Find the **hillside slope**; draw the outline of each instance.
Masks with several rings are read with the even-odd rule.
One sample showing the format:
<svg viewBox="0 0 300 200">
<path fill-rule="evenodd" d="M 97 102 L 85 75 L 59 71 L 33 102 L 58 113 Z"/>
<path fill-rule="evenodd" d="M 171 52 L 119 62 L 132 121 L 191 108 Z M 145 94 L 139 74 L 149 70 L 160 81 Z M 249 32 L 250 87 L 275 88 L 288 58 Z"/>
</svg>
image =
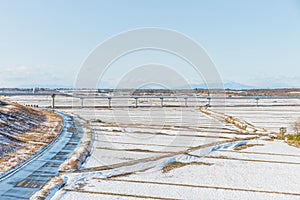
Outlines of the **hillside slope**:
<svg viewBox="0 0 300 200">
<path fill-rule="evenodd" d="M 7 171 L 17 165 L 23 162 L 29 158 L 35 153 L 44 147 L 54 139 L 60 131 L 62 124 L 62 120 L 59 116 L 54 113 L 48 111 L 42 110 L 36 108 L 26 107 L 18 104 L 0 100 L 0 173 Z"/>
</svg>

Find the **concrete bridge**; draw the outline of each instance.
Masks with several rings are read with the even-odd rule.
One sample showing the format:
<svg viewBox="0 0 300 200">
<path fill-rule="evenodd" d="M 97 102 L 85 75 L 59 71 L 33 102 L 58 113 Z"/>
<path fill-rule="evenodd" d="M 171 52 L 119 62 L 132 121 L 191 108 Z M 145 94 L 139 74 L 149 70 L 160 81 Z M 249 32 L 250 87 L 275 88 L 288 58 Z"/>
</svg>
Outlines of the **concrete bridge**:
<svg viewBox="0 0 300 200">
<path fill-rule="evenodd" d="M 107 101 L 107 107 L 110 108 L 112 107 L 112 103 L 113 99 L 115 99 L 134 100 L 135 104 L 134 107 L 139 107 L 139 99 L 156 99 L 160 100 L 160 106 L 164 108 L 164 100 L 168 99 L 168 100 L 172 99 L 183 100 L 184 102 L 184 106 L 187 107 L 188 105 L 188 100 L 191 99 L 207 99 L 208 103 L 210 103 L 211 99 L 210 97 L 204 96 L 153 96 L 155 95 L 149 96 L 133 96 L 125 95 L 119 96 L 109 95 L 105 96 L 93 95 L 81 95 L 62 93 L 58 92 L 54 93 L 43 93 L 41 92 L 37 93 L 27 92 L 29 93 L 23 92 L 8 92 L 6 93 L 0 93 L 0 96 L 47 96 L 51 97 L 51 107 L 54 108 L 56 107 L 55 100 L 57 96 L 71 97 L 72 98 L 80 99 L 81 105 L 81 107 L 84 107 L 84 100 L 87 99 L 106 99 Z"/>
<path fill-rule="evenodd" d="M 38 92 L 34 93 L 30 92 L 1 92 L 0 96 L 46 96 L 51 97 L 51 108 L 56 108 L 56 97 L 60 96 L 64 97 L 68 97 L 78 99 L 80 99 L 80 105 L 82 108 L 86 106 L 84 103 L 86 99 L 102 99 L 107 100 L 107 108 L 111 108 L 113 100 L 116 99 L 132 100 L 134 103 L 133 107 L 137 108 L 142 105 L 139 102 L 140 99 L 156 99 L 160 101 L 160 107 L 169 106 L 167 107 L 172 107 L 172 105 L 167 105 L 164 103 L 167 99 L 168 101 L 173 100 L 180 100 L 184 103 L 180 106 L 188 107 L 193 105 L 189 105 L 189 102 L 194 101 L 199 101 L 199 103 L 201 99 L 202 105 L 210 106 L 212 101 L 218 100 L 219 102 L 229 100 L 253 100 L 254 104 L 250 106 L 259 106 L 259 101 L 262 100 L 272 99 L 276 100 L 285 99 L 296 99 L 300 100 L 300 99 L 299 97 L 295 97 L 285 96 L 278 97 L 260 96 L 261 97 L 253 96 L 232 97 L 214 96 L 196 96 L 198 95 L 190 96 L 185 95 L 177 96 L 161 96 L 151 95 L 144 96 L 118 95 L 119 96 L 111 95 L 101 96 L 96 93 L 94 94 L 87 94 L 81 95 L 64 93 L 60 92 Z M 299 106 L 300 104 L 299 100 Z M 196 105 L 199 106 L 201 105 Z"/>
</svg>

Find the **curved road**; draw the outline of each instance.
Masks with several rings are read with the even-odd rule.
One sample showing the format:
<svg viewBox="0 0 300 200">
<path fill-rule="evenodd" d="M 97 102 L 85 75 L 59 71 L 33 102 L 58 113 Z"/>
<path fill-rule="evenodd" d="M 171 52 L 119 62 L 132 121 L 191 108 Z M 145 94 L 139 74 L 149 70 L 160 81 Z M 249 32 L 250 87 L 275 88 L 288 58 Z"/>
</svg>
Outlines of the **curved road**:
<svg viewBox="0 0 300 200">
<path fill-rule="evenodd" d="M 68 158 L 72 151 L 76 148 L 80 141 L 83 133 L 83 129 L 82 125 L 78 119 L 71 116 L 60 113 L 57 113 L 63 117 L 63 127 L 61 132 L 56 138 L 53 142 L 36 154 L 31 158 L 24 164 L 18 168 L 0 177 L 0 200 L 24 199 L 28 199 L 36 192 L 49 180 L 53 177 L 58 176 L 58 169 L 61 164 Z"/>
</svg>

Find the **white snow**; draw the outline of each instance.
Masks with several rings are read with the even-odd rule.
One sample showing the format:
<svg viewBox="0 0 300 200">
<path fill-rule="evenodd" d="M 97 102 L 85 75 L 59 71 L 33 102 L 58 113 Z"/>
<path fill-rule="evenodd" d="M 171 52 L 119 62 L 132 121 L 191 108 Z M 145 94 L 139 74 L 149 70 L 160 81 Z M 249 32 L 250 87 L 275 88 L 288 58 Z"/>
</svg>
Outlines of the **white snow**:
<svg viewBox="0 0 300 200">
<path fill-rule="evenodd" d="M 148 197 L 154 199 L 162 198 L 187 199 L 300 199 L 299 189 L 300 149 L 287 145 L 284 141 L 270 140 L 266 141 L 269 137 L 259 137 L 258 132 L 251 131 L 241 131 L 234 125 L 201 113 L 195 108 L 141 108 L 133 109 L 123 108 L 101 109 L 79 108 L 77 109 L 65 109 L 64 111 L 74 113 L 88 120 L 99 119 L 101 123 L 91 121 L 91 127 L 95 129 L 95 139 L 91 154 L 83 166 L 83 171 L 63 174 L 68 178 L 66 186 L 57 192 L 52 199 L 133 199 L 137 198 L 144 199 Z M 250 105 L 256 105 L 255 99 L 233 99 L 225 102 L 228 107 L 211 107 L 212 111 L 232 116 L 250 124 L 261 133 L 266 133 L 265 129 L 271 132 L 278 132 L 280 127 L 287 127 L 289 132 L 292 131 L 290 124 L 300 117 L 300 106 L 286 106 L 299 103 L 298 99 L 271 99 L 259 100 L 259 107 L 246 107 Z M 161 169 L 174 163 L 185 163 L 185 166 L 176 166 L 170 171 L 163 173 Z M 245 149 L 235 150 L 239 145 L 244 145 Z M 57 104 L 66 104 L 61 97 Z M 212 105 L 220 104 L 217 100 L 212 100 Z M 87 105 L 96 104 L 91 101 L 86 101 Z M 113 105 L 123 103 L 112 101 Z M 74 101 L 77 106 L 81 102 Z M 256 139 L 248 140 L 256 135 Z M 268 105 L 277 105 L 272 108 Z M 108 104 L 104 100 L 103 105 Z M 240 141 L 232 141 L 236 138 Z M 43 103 L 47 105 L 46 99 Z M 240 107 L 235 105 L 245 105 Z"/>
</svg>

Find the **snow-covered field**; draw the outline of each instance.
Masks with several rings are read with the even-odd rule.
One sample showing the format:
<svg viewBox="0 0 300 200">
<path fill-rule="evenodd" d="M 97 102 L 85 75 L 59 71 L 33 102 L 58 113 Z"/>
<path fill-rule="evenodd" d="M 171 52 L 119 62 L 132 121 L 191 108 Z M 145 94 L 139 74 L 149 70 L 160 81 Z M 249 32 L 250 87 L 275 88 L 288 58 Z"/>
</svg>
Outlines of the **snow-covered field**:
<svg viewBox="0 0 300 200">
<path fill-rule="evenodd" d="M 226 114 L 235 116 L 242 119 L 252 123 L 258 127 L 263 127 L 271 131 L 276 131 L 278 132 L 280 127 L 284 127 L 287 128 L 287 132 L 293 132 L 292 123 L 300 119 L 300 106 L 283 106 L 265 107 L 260 106 L 256 107 L 226 107 L 225 112 Z M 216 108 L 212 107 L 212 110 L 224 112 L 224 109 Z M 287 101 L 283 101 L 286 103 Z"/>
<path fill-rule="evenodd" d="M 246 133 L 234 125 L 200 112 L 196 107 L 176 107 L 120 108 L 98 109 L 84 108 L 64 109 L 63 111 L 76 114 L 89 121 L 90 126 L 94 129 L 94 140 L 91 154 L 81 170 L 62 174 L 67 180 L 66 185 L 56 193 L 53 199 L 211 199 L 300 199 L 299 184 L 300 176 L 298 172 L 300 168 L 300 149 L 288 145 L 283 141 L 268 139 L 267 134 Z M 249 105 L 256 105 L 255 100 L 244 99 L 240 100 L 233 99 L 226 101 L 227 107 L 211 107 L 210 110 L 233 116 L 246 121 L 256 127 L 278 132 L 280 127 L 288 127 L 288 133 L 292 131 L 291 124 L 300 117 L 299 99 L 275 99 L 259 100 L 259 107 Z M 212 105 L 221 105 L 222 102 L 212 102 Z M 61 104 L 67 103 L 61 100 Z"/>
</svg>

